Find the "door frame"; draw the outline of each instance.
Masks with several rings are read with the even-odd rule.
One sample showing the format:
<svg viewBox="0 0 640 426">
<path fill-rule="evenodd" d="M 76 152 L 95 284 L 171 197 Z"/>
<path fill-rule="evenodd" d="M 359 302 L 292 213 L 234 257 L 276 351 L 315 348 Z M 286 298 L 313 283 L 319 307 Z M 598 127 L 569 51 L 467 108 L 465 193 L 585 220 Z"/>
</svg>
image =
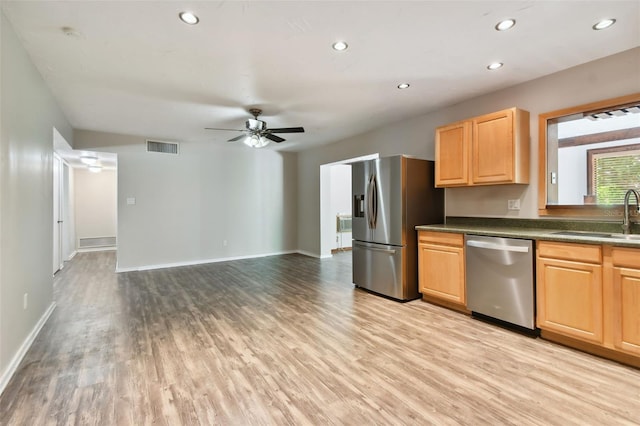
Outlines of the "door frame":
<svg viewBox="0 0 640 426">
<path fill-rule="evenodd" d="M 63 246 L 62 242 L 64 237 L 63 232 L 64 205 L 63 201 L 64 197 L 63 191 L 64 187 L 64 181 L 63 177 L 64 169 L 64 164 L 62 158 L 54 152 L 53 157 L 52 177 L 53 189 L 53 212 L 52 216 L 53 224 L 53 275 L 64 267 Z"/>
</svg>

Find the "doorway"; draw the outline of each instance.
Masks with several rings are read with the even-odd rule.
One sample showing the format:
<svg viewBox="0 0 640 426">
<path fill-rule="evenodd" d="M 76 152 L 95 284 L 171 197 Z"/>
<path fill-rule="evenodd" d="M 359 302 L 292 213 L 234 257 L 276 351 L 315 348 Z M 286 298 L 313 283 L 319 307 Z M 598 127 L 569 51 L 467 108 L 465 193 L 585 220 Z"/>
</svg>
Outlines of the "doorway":
<svg viewBox="0 0 640 426">
<path fill-rule="evenodd" d="M 320 166 L 320 214 L 321 244 L 320 258 L 327 258 L 332 256 L 332 251 L 339 248 L 344 249 L 351 246 L 351 233 L 344 228 L 340 228 L 341 220 L 343 225 L 350 216 L 352 211 L 351 190 L 351 163 L 366 160 L 379 158 L 379 153 L 367 155 L 325 164 Z"/>
<path fill-rule="evenodd" d="M 66 139 L 53 127 L 53 152 L 52 174 L 53 208 L 52 212 L 53 228 L 53 275 L 64 267 L 64 263 L 72 258 L 75 253 L 75 234 L 73 188 L 73 170 L 66 158 L 65 153 L 72 150 Z"/>
</svg>

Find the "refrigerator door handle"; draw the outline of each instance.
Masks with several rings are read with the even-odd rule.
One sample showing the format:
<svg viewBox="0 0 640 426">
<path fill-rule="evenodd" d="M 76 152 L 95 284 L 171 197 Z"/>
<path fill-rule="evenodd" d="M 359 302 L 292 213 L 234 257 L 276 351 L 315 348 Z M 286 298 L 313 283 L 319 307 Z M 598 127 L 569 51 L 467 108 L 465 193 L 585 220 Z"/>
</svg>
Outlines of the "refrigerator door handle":
<svg viewBox="0 0 640 426">
<path fill-rule="evenodd" d="M 390 254 L 395 254 L 396 252 L 396 250 L 390 249 L 384 249 L 372 247 L 366 245 L 355 243 L 358 247 L 361 247 L 367 250 L 378 252 L 380 252 Z"/>
<path fill-rule="evenodd" d="M 372 197 L 371 193 L 372 187 L 372 182 L 373 176 L 372 174 L 369 178 L 367 185 L 366 202 L 366 213 L 368 224 L 368 228 L 371 229 L 372 227 L 372 202 L 371 204 Z"/>
<path fill-rule="evenodd" d="M 367 199 L 368 203 L 368 213 L 369 229 L 375 229 L 377 224 L 377 209 L 378 205 L 377 198 L 377 179 L 375 174 L 370 176 L 368 187 L 368 195 Z"/>
</svg>

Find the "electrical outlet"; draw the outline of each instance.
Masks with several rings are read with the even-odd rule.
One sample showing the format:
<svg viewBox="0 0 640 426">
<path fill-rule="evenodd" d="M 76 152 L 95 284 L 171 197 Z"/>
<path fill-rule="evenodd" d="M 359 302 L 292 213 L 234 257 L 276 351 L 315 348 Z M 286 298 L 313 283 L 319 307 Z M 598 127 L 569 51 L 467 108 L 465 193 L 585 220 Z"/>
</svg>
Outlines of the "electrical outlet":
<svg viewBox="0 0 640 426">
<path fill-rule="evenodd" d="M 520 210 L 520 200 L 518 199 L 511 199 L 513 200 L 508 200 L 508 210 Z"/>
<path fill-rule="evenodd" d="M 223 240 L 223 246 L 226 247 L 227 245 L 227 240 L 225 240 L 227 239 Z"/>
<path fill-rule="evenodd" d="M 28 307 L 28 293 L 25 293 L 23 296 L 23 308 L 25 311 Z"/>
</svg>

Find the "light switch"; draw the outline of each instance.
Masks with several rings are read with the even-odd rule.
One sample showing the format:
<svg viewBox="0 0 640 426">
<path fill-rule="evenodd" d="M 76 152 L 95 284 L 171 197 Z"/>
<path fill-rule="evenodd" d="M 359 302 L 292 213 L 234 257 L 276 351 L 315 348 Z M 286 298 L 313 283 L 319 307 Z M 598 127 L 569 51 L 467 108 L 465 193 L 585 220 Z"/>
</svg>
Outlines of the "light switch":
<svg viewBox="0 0 640 426">
<path fill-rule="evenodd" d="M 127 205 L 134 205 L 136 204 L 136 200 L 135 197 L 128 197 L 126 200 Z"/>
</svg>

